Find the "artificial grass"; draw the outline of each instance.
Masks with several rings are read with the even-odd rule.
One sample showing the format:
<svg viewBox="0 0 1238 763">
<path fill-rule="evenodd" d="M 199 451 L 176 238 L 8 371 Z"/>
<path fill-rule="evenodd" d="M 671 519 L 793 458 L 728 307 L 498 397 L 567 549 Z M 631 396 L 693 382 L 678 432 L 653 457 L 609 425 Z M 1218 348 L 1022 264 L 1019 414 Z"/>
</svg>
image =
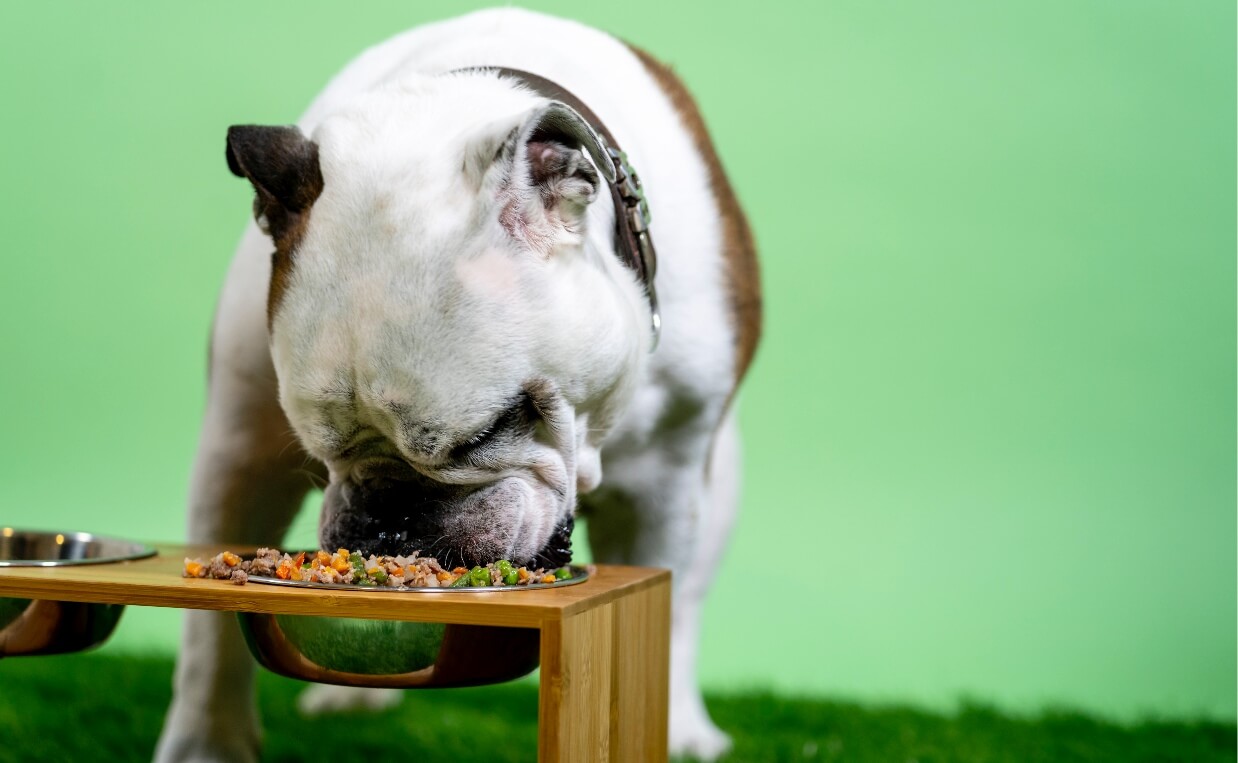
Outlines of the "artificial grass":
<svg viewBox="0 0 1238 763">
<path fill-rule="evenodd" d="M 732 763 L 851 761 L 858 763 L 1062 763 L 1111 761 L 1125 763 L 1235 761 L 1235 727 L 1232 723 L 1151 721 L 1121 726 L 1073 712 L 1046 712 L 1034 717 L 1013 717 L 981 705 L 966 705 L 953 714 L 940 714 L 907 707 L 879 706 L 762 694 L 724 694 L 706 698 L 717 723 L 732 734 L 736 746 L 726 760 Z M 296 713 L 295 698 L 305 685 L 261 671 L 257 688 L 266 731 L 263 760 L 274 761 L 393 759 L 497 763 L 526 763 L 536 759 L 537 691 L 527 682 L 472 689 L 408 692 L 402 704 L 391 711 L 319 717 L 309 721 Z M 0 761 L 27 763 L 34 761 L 149 761 L 170 695 L 171 659 L 89 655 L 0 659 Z"/>
</svg>

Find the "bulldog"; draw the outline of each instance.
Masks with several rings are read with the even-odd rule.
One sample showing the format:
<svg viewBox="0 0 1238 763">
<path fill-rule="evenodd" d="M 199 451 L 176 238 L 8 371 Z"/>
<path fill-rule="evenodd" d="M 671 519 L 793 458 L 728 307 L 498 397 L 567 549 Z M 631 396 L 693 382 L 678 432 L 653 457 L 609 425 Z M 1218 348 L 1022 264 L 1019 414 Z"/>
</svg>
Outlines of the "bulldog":
<svg viewBox="0 0 1238 763">
<path fill-rule="evenodd" d="M 595 561 L 671 568 L 673 572 L 670 749 L 714 759 L 730 744 L 707 716 L 694 675 L 700 610 L 736 513 L 740 464 L 733 397 L 757 347 L 760 300 L 753 240 L 694 103 L 676 75 L 648 54 L 598 30 L 536 13 L 502 8 L 416 28 L 362 53 L 329 83 L 295 127 L 238 126 L 227 131 L 228 168 L 254 186 L 254 215 L 228 272 L 211 335 L 208 401 L 189 492 L 189 541 L 277 545 L 316 479 L 326 484 L 319 527 L 321 546 L 432 554 L 463 565 L 506 558 L 523 565 L 566 562 L 574 515 L 587 516 L 588 539 Z M 172 701 L 155 757 L 160 761 L 244 761 L 257 759 L 260 731 L 252 696 L 254 665 L 231 614 L 187 612 Z M 388 692 L 315 686 L 301 700 L 307 710 L 390 702 Z"/>
</svg>

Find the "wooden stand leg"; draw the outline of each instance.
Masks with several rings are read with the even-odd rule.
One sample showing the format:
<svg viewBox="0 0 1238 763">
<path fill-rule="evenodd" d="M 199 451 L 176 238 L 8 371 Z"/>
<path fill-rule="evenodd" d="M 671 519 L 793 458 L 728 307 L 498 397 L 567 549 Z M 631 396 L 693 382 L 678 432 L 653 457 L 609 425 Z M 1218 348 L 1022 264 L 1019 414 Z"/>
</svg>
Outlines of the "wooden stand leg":
<svg viewBox="0 0 1238 763">
<path fill-rule="evenodd" d="M 539 703 L 539 763 L 663 763 L 667 759 L 670 587 L 668 580 L 656 584 L 612 602 L 544 625 L 541 632 L 541 671 Z"/>
<path fill-rule="evenodd" d="M 613 608 L 608 604 L 545 625 L 541 631 L 541 657 L 539 703 L 539 763 L 572 763 L 589 761 L 610 762 L 609 738 L 613 621 Z"/>
</svg>

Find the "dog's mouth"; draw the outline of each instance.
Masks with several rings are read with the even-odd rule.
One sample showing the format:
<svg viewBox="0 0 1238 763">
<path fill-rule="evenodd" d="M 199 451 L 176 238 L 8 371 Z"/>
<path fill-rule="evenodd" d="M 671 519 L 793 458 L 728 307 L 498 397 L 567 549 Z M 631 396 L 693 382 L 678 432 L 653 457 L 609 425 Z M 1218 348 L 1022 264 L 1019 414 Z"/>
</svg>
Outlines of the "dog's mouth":
<svg viewBox="0 0 1238 763">
<path fill-rule="evenodd" d="M 467 542 L 461 546 L 450 545 L 443 541 L 436 543 L 417 537 L 406 529 L 384 528 L 384 524 L 372 517 L 364 517 L 345 531 L 331 534 L 323 545 L 327 548 L 347 548 L 369 554 L 395 556 L 399 555 L 410 556 L 415 552 L 422 557 L 435 557 L 444 568 L 469 567 L 498 561 L 469 550 Z M 569 515 L 555 527 L 547 543 L 531 560 L 511 560 L 535 568 L 554 569 L 570 563 L 572 558 L 572 534 L 574 527 L 574 517 Z"/>
<path fill-rule="evenodd" d="M 447 530 L 460 496 L 439 494 L 429 501 L 421 495 L 414 499 L 405 491 L 374 493 L 353 485 L 346 485 L 333 490 L 333 484 L 324 500 L 319 540 L 325 549 L 345 548 L 377 555 L 435 557 L 444 568 L 469 567 L 496 562 L 502 553 L 493 540 L 483 537 L 483 533 L 451 532 Z M 514 564 L 551 569 L 570 564 L 574 517 L 569 512 L 554 528 L 540 550 L 523 558 L 508 559 Z"/>
<path fill-rule="evenodd" d="M 574 515 L 568 514 L 566 518 L 557 525 L 545 547 L 538 553 L 533 562 L 533 566 L 551 569 L 561 567 L 570 563 L 572 558 L 572 534 L 574 527 Z"/>
</svg>

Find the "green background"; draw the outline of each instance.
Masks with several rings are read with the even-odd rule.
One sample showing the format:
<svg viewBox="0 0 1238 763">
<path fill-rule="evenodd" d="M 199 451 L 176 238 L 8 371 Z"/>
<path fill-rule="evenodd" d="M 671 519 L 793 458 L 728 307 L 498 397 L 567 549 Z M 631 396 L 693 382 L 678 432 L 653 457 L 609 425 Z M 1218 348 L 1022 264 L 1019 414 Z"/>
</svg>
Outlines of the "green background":
<svg viewBox="0 0 1238 763">
<path fill-rule="evenodd" d="M 700 668 L 706 685 L 948 704 L 965 694 L 1021 710 L 1059 702 L 1115 716 L 1198 714 L 1235 717 L 1235 12 L 1233 2 L 871 2 L 688 4 L 632 0 L 620 4 L 540 3 L 536 7 L 609 29 L 671 61 L 697 95 L 762 246 L 768 332 L 741 403 L 746 450 L 744 511 L 708 611 Z M 216 293 L 250 205 L 250 189 L 225 170 L 223 131 L 232 122 L 290 123 L 330 76 L 361 49 L 411 25 L 481 6 L 470 3 L 55 3 L 0 5 L 0 217 L 4 244 L 0 302 L 0 522 L 173 540 L 183 537 L 183 501 L 203 400 L 206 335 Z M 174 649 L 178 619 L 170 612 L 132 607 L 108 650 Z M 312 539 L 313 516 L 305 515 L 293 534 Z"/>
</svg>

